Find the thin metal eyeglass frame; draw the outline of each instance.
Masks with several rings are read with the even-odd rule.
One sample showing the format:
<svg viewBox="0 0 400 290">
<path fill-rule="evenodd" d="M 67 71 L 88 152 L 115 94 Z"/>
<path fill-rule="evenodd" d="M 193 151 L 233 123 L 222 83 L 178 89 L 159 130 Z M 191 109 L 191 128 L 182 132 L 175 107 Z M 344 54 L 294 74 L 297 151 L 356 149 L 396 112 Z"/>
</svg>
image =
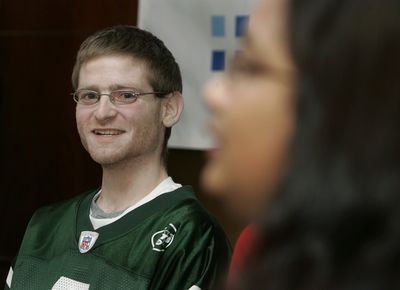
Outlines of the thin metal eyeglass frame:
<svg viewBox="0 0 400 290">
<path fill-rule="evenodd" d="M 73 96 L 73 99 L 77 104 L 90 106 L 91 105 L 97 104 L 100 100 L 102 95 L 105 95 L 109 97 L 110 102 L 114 104 L 115 105 L 121 105 L 130 104 L 136 102 L 138 97 L 144 95 L 148 95 L 153 94 L 157 97 L 161 98 L 170 93 L 166 92 L 149 92 L 139 93 L 132 91 L 127 90 L 115 91 L 110 92 L 109 94 L 96 92 L 97 91 L 85 90 L 96 94 L 97 98 L 96 102 L 95 102 L 91 104 L 86 104 L 78 101 L 77 94 L 80 91 L 76 91 L 70 94 Z M 117 103 L 115 102 L 115 98 L 111 95 L 116 92 L 119 92 L 124 93 L 122 92 L 129 93 L 127 92 L 134 94 L 136 98 L 133 101 L 125 103 L 121 102 Z"/>
</svg>

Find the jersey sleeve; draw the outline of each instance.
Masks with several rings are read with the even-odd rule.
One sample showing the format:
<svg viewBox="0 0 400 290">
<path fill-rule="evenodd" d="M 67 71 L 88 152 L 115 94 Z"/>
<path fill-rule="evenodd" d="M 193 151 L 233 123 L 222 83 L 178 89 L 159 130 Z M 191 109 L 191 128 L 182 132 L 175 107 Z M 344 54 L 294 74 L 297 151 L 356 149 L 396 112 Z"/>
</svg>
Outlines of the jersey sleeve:
<svg viewBox="0 0 400 290">
<path fill-rule="evenodd" d="M 9 290 L 11 287 L 13 275 L 13 271 L 15 262 L 15 258 L 12 262 L 6 278 L 5 285 L 4 289 L 7 290 Z"/>
<path fill-rule="evenodd" d="M 220 289 L 219 285 L 223 282 L 230 259 L 231 253 L 231 247 L 225 235 L 222 230 L 218 225 L 211 223 L 206 219 L 202 221 L 194 220 L 180 224 L 176 226 L 176 232 L 173 238 L 174 239 L 170 246 L 166 248 L 158 266 L 155 275 L 153 276 L 151 289 L 163 289 L 174 290 L 178 289 L 191 290 Z"/>
</svg>

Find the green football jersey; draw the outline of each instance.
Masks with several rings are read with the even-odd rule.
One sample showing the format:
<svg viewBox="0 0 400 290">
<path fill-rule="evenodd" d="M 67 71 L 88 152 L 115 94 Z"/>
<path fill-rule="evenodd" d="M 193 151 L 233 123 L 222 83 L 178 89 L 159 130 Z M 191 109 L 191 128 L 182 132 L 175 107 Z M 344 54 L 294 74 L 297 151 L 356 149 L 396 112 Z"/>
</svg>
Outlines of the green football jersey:
<svg viewBox="0 0 400 290">
<path fill-rule="evenodd" d="M 62 203 L 40 209 L 34 214 L 29 224 L 12 270 L 11 289 L 108 289 L 171 289 L 175 290 L 186 289 L 213 289 L 229 263 L 231 250 L 228 240 L 219 226 L 197 201 L 190 186 L 185 186 L 174 191 L 166 193 L 135 209 L 109 225 L 94 230 L 89 217 L 90 205 L 96 190 Z"/>
</svg>

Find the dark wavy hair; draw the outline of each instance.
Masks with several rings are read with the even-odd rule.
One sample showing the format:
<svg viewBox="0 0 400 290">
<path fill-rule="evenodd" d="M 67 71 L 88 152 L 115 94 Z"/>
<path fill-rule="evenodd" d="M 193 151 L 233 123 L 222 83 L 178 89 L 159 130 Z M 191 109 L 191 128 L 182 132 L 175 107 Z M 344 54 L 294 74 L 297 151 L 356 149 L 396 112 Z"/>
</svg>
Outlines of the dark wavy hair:
<svg viewBox="0 0 400 290">
<path fill-rule="evenodd" d="M 306 290 L 323 290 L 336 289 L 367 290 L 400 289 L 400 0 L 289 0 L 289 36 L 292 55 L 298 70 L 298 79 L 296 101 L 297 126 L 290 154 L 291 161 L 288 174 L 276 193 L 274 201 L 267 208 L 259 226 L 261 237 L 248 272 L 244 273 L 237 289 Z"/>
</svg>

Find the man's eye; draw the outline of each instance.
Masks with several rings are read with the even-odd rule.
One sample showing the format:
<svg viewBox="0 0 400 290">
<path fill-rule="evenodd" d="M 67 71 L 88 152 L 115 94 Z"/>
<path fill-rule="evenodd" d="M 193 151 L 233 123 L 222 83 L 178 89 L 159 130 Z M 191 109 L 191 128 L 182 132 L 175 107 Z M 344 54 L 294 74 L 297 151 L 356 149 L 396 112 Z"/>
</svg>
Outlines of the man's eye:
<svg viewBox="0 0 400 290">
<path fill-rule="evenodd" d="M 119 94 L 119 98 L 129 100 L 129 99 L 133 99 L 136 98 L 136 94 L 133 92 L 120 92 Z"/>
<path fill-rule="evenodd" d="M 97 99 L 97 94 L 90 92 L 86 93 L 83 93 L 80 97 L 80 99 L 85 100 L 92 100 Z"/>
</svg>

